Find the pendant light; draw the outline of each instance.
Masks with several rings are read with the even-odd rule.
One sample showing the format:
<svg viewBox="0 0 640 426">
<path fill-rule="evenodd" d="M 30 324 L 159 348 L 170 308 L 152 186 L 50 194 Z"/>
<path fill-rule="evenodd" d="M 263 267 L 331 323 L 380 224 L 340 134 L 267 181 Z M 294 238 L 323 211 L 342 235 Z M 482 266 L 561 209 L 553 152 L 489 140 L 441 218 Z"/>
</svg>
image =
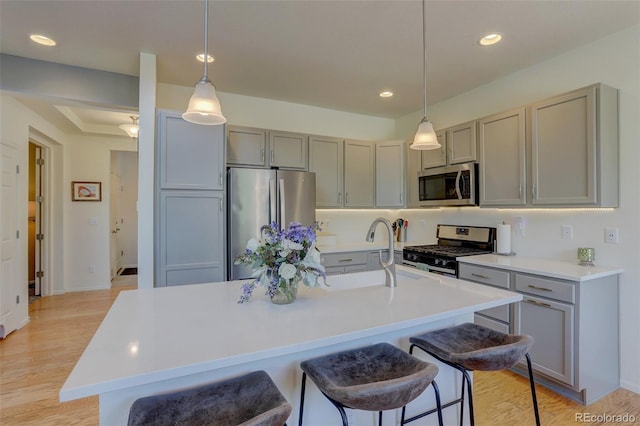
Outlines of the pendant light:
<svg viewBox="0 0 640 426">
<path fill-rule="evenodd" d="M 131 120 L 132 118 L 132 123 L 123 124 L 118 126 L 118 127 L 126 132 L 128 136 L 134 139 L 137 139 L 139 130 L 138 119 L 138 117 L 134 116 L 130 116 Z"/>
<path fill-rule="evenodd" d="M 426 44 L 426 28 L 425 5 L 425 0 L 422 0 L 422 18 L 423 40 L 423 78 L 424 100 L 424 116 L 422 120 L 419 124 L 412 144 L 409 148 L 416 150 L 429 150 L 442 148 L 438 141 L 432 124 L 427 117 L 427 79 Z"/>
<path fill-rule="evenodd" d="M 215 88 L 208 76 L 208 62 L 204 60 L 204 73 L 200 80 L 196 83 L 194 93 L 190 99 L 187 110 L 181 117 L 185 120 L 196 124 L 207 125 L 218 125 L 223 124 L 227 121 L 222 113 L 220 103 L 216 95 Z M 204 23 L 204 57 L 208 57 L 208 6 L 209 0 L 205 0 Z"/>
</svg>

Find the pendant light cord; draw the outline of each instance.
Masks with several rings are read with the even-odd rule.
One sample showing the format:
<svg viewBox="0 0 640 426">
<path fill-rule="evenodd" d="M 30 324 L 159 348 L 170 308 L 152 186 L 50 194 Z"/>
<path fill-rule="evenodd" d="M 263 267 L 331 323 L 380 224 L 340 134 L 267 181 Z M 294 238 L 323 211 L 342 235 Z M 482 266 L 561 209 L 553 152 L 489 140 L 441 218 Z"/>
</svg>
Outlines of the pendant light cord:
<svg viewBox="0 0 640 426">
<path fill-rule="evenodd" d="M 424 104 L 424 117 L 426 120 L 427 114 L 427 73 L 426 50 L 426 28 L 425 5 L 425 0 L 422 0 L 422 20 L 423 42 L 423 82 Z"/>
<path fill-rule="evenodd" d="M 203 80 L 208 80 L 208 8 L 209 0 L 205 0 L 204 25 L 204 71 Z"/>
</svg>

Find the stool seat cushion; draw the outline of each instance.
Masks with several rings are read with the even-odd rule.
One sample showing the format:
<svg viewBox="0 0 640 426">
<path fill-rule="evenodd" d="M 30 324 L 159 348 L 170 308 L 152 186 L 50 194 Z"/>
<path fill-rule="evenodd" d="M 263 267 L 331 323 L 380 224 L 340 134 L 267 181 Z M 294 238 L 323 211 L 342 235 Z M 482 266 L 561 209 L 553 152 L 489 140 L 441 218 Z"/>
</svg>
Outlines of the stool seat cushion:
<svg viewBox="0 0 640 426">
<path fill-rule="evenodd" d="M 380 411 L 402 407 L 417 397 L 426 389 L 438 372 L 438 366 L 419 360 L 391 344 L 381 343 L 378 344 L 331 354 L 302 362 L 301 367 L 325 395 L 348 408 L 375 411 Z"/>
<path fill-rule="evenodd" d="M 511 368 L 528 352 L 534 341 L 532 337 L 527 335 L 513 335 L 501 333 L 482 326 L 470 323 L 467 323 L 433 331 L 417 336 L 411 337 L 410 342 L 418 346 L 424 350 L 447 362 L 460 365 L 468 370 L 493 371 Z"/>
<path fill-rule="evenodd" d="M 169 425 L 183 425 L 250 426 L 284 425 L 291 412 L 291 407 L 266 372 L 257 371 L 242 376 L 223 381 L 208 384 L 171 393 L 143 397 L 135 401 L 130 410 L 128 425 L 152 425 L 156 426 Z"/>
</svg>

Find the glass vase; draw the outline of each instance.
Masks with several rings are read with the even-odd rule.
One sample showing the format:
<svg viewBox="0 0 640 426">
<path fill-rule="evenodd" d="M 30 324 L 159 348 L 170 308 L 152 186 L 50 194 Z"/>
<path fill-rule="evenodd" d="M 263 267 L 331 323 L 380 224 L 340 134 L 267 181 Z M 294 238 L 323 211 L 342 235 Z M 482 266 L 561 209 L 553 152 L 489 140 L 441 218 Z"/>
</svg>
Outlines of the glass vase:
<svg viewBox="0 0 640 426">
<path fill-rule="evenodd" d="M 272 303 L 280 305 L 289 304 L 293 303 L 296 299 L 297 296 L 298 280 L 294 278 L 291 280 L 287 280 L 281 279 L 279 283 L 275 293 L 271 298 Z"/>
</svg>

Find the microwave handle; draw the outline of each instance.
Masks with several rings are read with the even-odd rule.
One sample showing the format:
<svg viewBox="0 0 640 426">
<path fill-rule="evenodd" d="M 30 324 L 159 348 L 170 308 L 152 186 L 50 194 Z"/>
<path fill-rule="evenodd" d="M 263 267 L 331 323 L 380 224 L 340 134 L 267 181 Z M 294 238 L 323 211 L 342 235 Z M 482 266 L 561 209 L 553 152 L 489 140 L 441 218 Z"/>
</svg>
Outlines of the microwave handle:
<svg viewBox="0 0 640 426">
<path fill-rule="evenodd" d="M 460 185 L 461 181 L 463 182 L 465 181 L 461 179 L 462 175 L 462 171 L 458 171 L 457 173 L 455 186 L 457 197 L 458 199 L 462 199 L 462 195 Z"/>
</svg>

